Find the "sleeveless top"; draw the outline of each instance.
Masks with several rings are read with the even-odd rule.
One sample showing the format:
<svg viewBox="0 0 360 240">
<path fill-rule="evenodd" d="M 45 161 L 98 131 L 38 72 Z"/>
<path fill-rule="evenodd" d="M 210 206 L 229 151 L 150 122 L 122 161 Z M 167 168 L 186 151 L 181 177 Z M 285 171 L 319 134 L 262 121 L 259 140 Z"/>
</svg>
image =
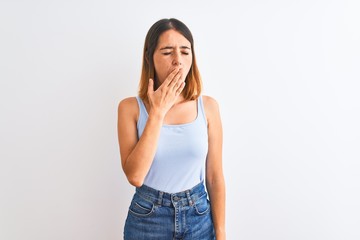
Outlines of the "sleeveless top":
<svg viewBox="0 0 360 240">
<path fill-rule="evenodd" d="M 207 122 L 201 95 L 197 100 L 197 116 L 195 120 L 189 123 L 172 125 L 163 124 L 158 141 L 156 153 L 149 171 L 145 177 L 144 184 L 157 190 L 169 193 L 175 193 L 190 189 L 204 180 L 205 170 L 205 165 L 208 149 L 208 141 Z M 139 118 L 137 123 L 138 139 L 142 135 L 148 118 L 148 114 L 144 104 L 141 98 L 137 96 L 136 98 L 139 106 Z"/>
</svg>

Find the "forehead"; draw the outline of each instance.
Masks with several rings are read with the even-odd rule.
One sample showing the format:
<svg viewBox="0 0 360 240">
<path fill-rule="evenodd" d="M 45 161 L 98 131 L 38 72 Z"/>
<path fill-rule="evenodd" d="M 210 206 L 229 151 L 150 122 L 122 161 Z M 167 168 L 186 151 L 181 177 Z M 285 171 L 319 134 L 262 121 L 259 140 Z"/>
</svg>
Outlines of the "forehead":
<svg viewBox="0 0 360 240">
<path fill-rule="evenodd" d="M 182 34 L 175 30 L 171 29 L 162 33 L 159 38 L 158 41 L 157 47 L 172 46 L 186 46 L 190 48 L 191 46 L 191 44 Z"/>
</svg>

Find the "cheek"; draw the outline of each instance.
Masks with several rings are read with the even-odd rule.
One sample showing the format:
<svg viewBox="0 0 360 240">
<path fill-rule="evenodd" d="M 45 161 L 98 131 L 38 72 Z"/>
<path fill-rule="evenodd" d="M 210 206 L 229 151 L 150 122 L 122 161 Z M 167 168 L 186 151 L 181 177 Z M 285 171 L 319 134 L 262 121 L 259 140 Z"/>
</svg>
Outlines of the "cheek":
<svg viewBox="0 0 360 240">
<path fill-rule="evenodd" d="M 156 73 L 159 75 L 161 75 L 166 74 L 169 68 L 169 64 L 165 61 L 157 60 L 158 61 L 154 61 L 154 65 Z"/>
<path fill-rule="evenodd" d="M 188 74 L 192 65 L 192 59 L 189 59 L 186 63 L 185 72 L 186 70 L 186 76 Z"/>
<path fill-rule="evenodd" d="M 192 66 L 187 66 L 187 67 L 183 69 L 183 77 L 182 75 L 183 80 L 185 80 L 189 74 L 190 72 L 190 67 Z"/>
<path fill-rule="evenodd" d="M 192 65 L 193 61 L 192 63 L 192 57 L 190 57 L 187 62 L 187 66 L 189 70 L 190 69 Z"/>
</svg>

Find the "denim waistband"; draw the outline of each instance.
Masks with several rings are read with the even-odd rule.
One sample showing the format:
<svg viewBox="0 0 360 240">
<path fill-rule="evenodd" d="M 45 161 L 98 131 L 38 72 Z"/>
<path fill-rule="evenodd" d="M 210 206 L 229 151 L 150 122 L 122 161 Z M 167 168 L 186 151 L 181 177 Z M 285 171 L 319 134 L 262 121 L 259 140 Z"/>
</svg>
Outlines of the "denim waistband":
<svg viewBox="0 0 360 240">
<path fill-rule="evenodd" d="M 141 197 L 157 205 L 168 206 L 174 206 L 178 205 L 185 206 L 191 206 L 195 204 L 198 199 L 207 195 L 204 185 L 202 181 L 191 189 L 176 193 L 168 193 L 154 189 L 148 186 L 144 185 L 136 189 L 136 193 Z"/>
</svg>

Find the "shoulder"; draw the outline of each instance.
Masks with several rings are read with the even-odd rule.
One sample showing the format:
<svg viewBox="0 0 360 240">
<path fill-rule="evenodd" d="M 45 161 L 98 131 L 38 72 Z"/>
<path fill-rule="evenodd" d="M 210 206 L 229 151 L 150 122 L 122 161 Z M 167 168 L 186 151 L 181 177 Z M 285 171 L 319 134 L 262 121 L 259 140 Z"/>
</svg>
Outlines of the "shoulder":
<svg viewBox="0 0 360 240">
<path fill-rule="evenodd" d="M 137 105 L 137 102 L 136 97 L 128 97 L 123 99 L 119 102 L 118 107 L 119 108 L 124 108 L 133 106 Z"/>
<path fill-rule="evenodd" d="M 210 123 L 214 121 L 214 119 L 218 119 L 220 116 L 219 105 L 218 103 L 213 97 L 202 95 L 203 102 L 205 114 L 207 119 Z"/>
<path fill-rule="evenodd" d="M 219 105 L 217 101 L 212 97 L 210 96 L 202 95 L 203 103 L 204 107 L 206 112 L 211 113 L 215 113 L 219 111 Z"/>
<path fill-rule="evenodd" d="M 120 101 L 118 105 L 118 114 L 124 114 L 134 116 L 136 116 L 139 111 L 139 109 L 136 97 L 129 97 Z"/>
</svg>

